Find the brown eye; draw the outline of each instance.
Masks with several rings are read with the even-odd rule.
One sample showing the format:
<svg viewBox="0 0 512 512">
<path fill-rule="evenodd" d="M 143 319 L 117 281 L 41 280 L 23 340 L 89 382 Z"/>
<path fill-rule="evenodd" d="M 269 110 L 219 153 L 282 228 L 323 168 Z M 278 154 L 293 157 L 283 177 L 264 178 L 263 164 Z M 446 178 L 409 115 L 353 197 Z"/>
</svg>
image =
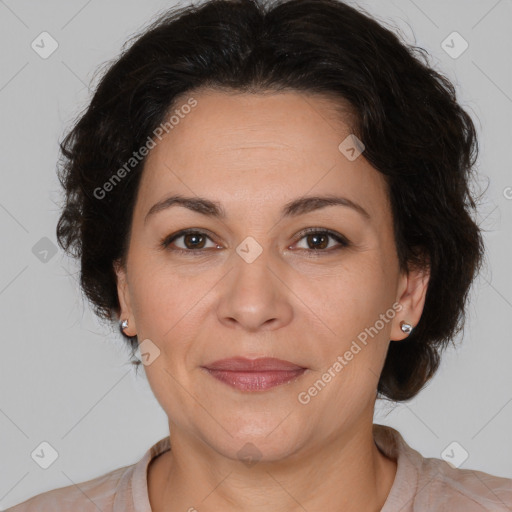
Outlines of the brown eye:
<svg viewBox="0 0 512 512">
<path fill-rule="evenodd" d="M 323 249 L 327 248 L 329 244 L 329 240 L 330 236 L 326 234 L 322 233 L 315 234 L 310 234 L 305 237 L 309 246 L 313 249 Z"/>
<path fill-rule="evenodd" d="M 170 250 L 181 252 L 199 252 L 211 248 L 220 247 L 212 241 L 210 237 L 203 232 L 191 229 L 189 230 L 184 230 L 164 238 L 161 242 L 161 246 Z M 206 244 L 209 239 L 212 243 L 212 246 L 206 248 Z M 171 243 L 177 246 L 175 247 L 171 247 Z M 180 241 L 178 245 L 177 241 Z"/>
<path fill-rule="evenodd" d="M 187 249 L 200 249 L 204 248 L 206 237 L 198 233 L 194 233 L 192 234 L 187 234 L 182 236 L 184 241 L 184 245 L 185 245 Z"/>
<path fill-rule="evenodd" d="M 330 252 L 328 249 L 336 250 L 350 245 L 350 242 L 343 236 L 338 233 L 328 230 L 311 228 L 302 232 L 299 241 L 304 239 L 306 242 L 306 247 L 300 248 L 314 252 Z M 331 245 L 330 244 L 331 239 L 338 243 L 337 244 Z"/>
</svg>

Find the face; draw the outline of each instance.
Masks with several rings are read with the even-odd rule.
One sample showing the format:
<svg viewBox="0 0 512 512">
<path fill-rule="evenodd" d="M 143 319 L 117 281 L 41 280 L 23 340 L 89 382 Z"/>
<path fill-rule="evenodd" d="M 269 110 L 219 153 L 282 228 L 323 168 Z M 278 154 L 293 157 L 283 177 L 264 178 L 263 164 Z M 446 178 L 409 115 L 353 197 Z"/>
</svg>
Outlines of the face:
<svg viewBox="0 0 512 512">
<path fill-rule="evenodd" d="M 152 390 L 168 416 L 171 430 L 188 433 L 216 452 L 234 460 L 247 441 L 256 445 L 265 460 L 276 460 L 319 445 L 365 424 L 371 424 L 377 385 L 390 339 L 406 338 L 399 326 L 401 319 L 416 326 L 421 314 L 428 279 L 423 273 L 401 273 L 394 243 L 392 215 L 385 180 L 364 158 L 338 148 L 351 132 L 327 98 L 299 93 L 233 94 L 203 90 L 191 96 L 198 102 L 158 143 L 147 157 L 134 211 L 126 267 L 116 267 L 122 319 L 129 319 L 128 335 L 136 335 L 148 353 L 145 369 Z M 217 360 L 239 356 L 247 358 L 273 357 L 290 362 L 306 370 L 288 382 L 254 391 L 234 387 L 218 379 L 204 368 Z M 160 203 L 175 195 L 213 202 L 219 211 L 215 216 L 210 208 Z M 312 197 L 338 197 L 340 202 L 302 201 Z"/>
</svg>

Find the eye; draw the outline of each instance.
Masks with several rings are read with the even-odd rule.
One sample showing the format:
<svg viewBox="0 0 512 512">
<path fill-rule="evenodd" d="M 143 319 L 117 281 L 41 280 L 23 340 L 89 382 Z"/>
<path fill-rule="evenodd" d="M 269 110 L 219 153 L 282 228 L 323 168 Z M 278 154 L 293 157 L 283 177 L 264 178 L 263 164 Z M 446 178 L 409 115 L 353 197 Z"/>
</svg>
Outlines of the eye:
<svg viewBox="0 0 512 512">
<path fill-rule="evenodd" d="M 337 250 L 349 246 L 350 244 L 349 240 L 341 234 L 327 229 L 313 228 L 309 228 L 301 232 L 298 241 L 305 239 L 307 247 L 303 248 L 304 250 L 308 250 L 315 253 L 322 252 L 331 252 L 332 250 Z M 329 244 L 329 239 L 336 241 L 338 245 L 334 244 L 334 249 Z"/>
<path fill-rule="evenodd" d="M 200 253 L 208 248 L 212 248 L 206 246 L 206 240 L 210 240 L 212 243 L 214 248 L 219 248 L 218 244 L 214 243 L 206 233 L 198 230 L 190 229 L 182 230 L 172 235 L 166 237 L 160 242 L 161 248 L 168 249 L 171 244 L 180 239 L 183 239 L 184 246 L 170 249 L 171 250 L 183 253 L 189 253 L 193 252 Z"/>
</svg>

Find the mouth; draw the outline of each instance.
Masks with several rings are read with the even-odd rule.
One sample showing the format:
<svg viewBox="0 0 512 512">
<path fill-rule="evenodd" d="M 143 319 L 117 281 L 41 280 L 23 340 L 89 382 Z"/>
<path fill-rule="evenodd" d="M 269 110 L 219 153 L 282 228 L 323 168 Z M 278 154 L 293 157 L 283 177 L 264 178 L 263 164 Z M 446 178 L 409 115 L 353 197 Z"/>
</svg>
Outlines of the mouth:
<svg viewBox="0 0 512 512">
<path fill-rule="evenodd" d="M 202 367 L 214 378 L 228 385 L 241 391 L 264 391 L 283 384 L 293 381 L 305 373 L 307 369 L 287 361 L 273 358 L 268 358 L 250 359 L 239 357 L 220 360 Z"/>
</svg>

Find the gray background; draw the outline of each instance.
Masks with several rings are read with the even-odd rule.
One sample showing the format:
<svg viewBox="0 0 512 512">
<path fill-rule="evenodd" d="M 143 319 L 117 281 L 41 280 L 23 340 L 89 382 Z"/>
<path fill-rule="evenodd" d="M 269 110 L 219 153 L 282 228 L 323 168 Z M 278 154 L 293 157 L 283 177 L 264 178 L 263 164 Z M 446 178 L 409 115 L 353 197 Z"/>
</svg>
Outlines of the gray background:
<svg viewBox="0 0 512 512">
<path fill-rule="evenodd" d="M 0 508 L 7 508 L 43 491 L 85 481 L 122 466 L 135 463 L 152 444 L 167 434 L 167 418 L 152 395 L 142 370 L 137 377 L 128 363 L 128 352 L 118 334 L 100 325 L 78 291 L 76 264 L 58 251 L 53 254 L 60 193 L 54 167 L 58 156 L 57 142 L 88 100 L 95 70 L 103 63 L 116 57 L 124 41 L 174 2 L 159 0 L 134 1 L 62 0 L 45 1 L 0 0 L 0 101 L 2 150 L 0 154 L 0 222 L 2 233 L 0 284 L 0 303 L 3 356 L 0 363 Z M 478 216 L 487 244 L 486 266 L 473 288 L 466 331 L 458 349 L 448 351 L 434 380 L 416 399 L 394 407 L 378 402 L 375 421 L 398 428 L 408 443 L 425 456 L 438 457 L 452 441 L 457 441 L 470 455 L 461 467 L 512 478 L 512 348 L 509 321 L 512 316 L 512 278 L 509 266 L 512 254 L 512 176 L 510 159 L 512 100 L 511 30 L 512 1 L 371 0 L 350 3 L 364 7 L 389 27 L 396 27 L 407 41 L 423 47 L 432 55 L 432 64 L 455 82 L 460 100 L 474 118 L 480 134 L 480 187 L 489 185 Z M 42 441 L 47 441 L 60 453 L 57 461 L 44 471 L 29 456 Z M 44 60 L 30 45 L 45 30 L 59 43 L 56 51 Z M 468 42 L 469 48 L 457 58 L 450 57 L 441 44 L 454 30 Z M 460 50 L 460 40 L 454 40 L 454 51 Z"/>
</svg>

